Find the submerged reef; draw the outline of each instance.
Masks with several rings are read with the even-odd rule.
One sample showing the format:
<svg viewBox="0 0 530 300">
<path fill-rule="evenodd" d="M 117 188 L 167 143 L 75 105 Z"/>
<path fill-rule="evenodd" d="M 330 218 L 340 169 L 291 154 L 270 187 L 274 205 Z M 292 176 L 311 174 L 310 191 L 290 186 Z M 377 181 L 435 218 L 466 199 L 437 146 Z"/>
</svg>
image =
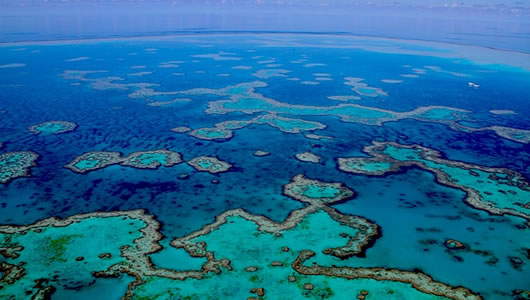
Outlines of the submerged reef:
<svg viewBox="0 0 530 300">
<path fill-rule="evenodd" d="M 151 98 L 164 97 L 175 95 L 204 95 L 208 94 L 227 97 L 231 100 L 221 100 L 209 102 L 206 114 L 226 114 L 232 112 L 240 112 L 248 114 L 252 114 L 260 112 L 272 114 L 285 114 L 307 116 L 337 116 L 342 122 L 360 123 L 370 125 L 381 125 L 386 122 L 397 121 L 406 119 L 445 124 L 453 130 L 471 133 L 473 132 L 489 130 L 504 138 L 521 143 L 530 143 L 530 130 L 521 129 L 498 126 L 475 128 L 462 125 L 457 122 L 470 119 L 470 111 L 457 108 L 441 106 L 423 106 L 407 112 L 399 112 L 347 103 L 334 106 L 315 106 L 293 105 L 268 98 L 255 91 L 256 88 L 267 87 L 267 83 L 262 81 L 246 82 L 218 89 L 198 88 L 181 91 L 155 91 L 159 84 L 143 82 L 137 83 L 124 83 L 124 78 L 113 76 L 93 78 L 94 75 L 107 72 L 103 70 L 90 71 L 66 70 L 62 75 L 64 79 L 90 83 L 93 89 L 100 90 L 115 89 L 129 91 L 128 97 L 135 99 L 144 99 L 153 105 L 153 103 L 165 105 L 171 103 L 178 102 L 180 98 L 167 101 L 159 101 L 153 102 Z M 371 97 L 386 96 L 386 92 L 379 88 L 371 87 L 364 83 L 362 78 L 352 77 L 345 77 L 346 85 L 352 86 L 352 90 L 359 95 Z M 210 129 L 202 136 L 199 132 L 193 136 L 213 140 L 217 134 L 220 140 L 227 140 L 229 133 L 218 129 Z M 355 99 L 350 96 L 330 96 L 336 100 L 344 100 Z M 220 54 L 210 54 L 218 58 Z M 213 134 L 213 138 L 207 137 Z"/>
<path fill-rule="evenodd" d="M 314 205 L 319 204 L 330 204 L 339 202 L 350 198 L 354 196 L 354 192 L 342 184 L 340 183 L 328 183 L 306 178 L 303 174 L 296 175 L 289 184 L 284 185 L 283 192 L 286 195 L 296 200 Z"/>
<path fill-rule="evenodd" d="M 304 138 L 305 137 L 309 139 L 322 140 L 322 139 L 327 140 L 332 140 L 335 138 L 331 136 L 326 136 L 314 134 L 310 134 L 310 133 L 308 134 L 304 134 Z"/>
<path fill-rule="evenodd" d="M 530 220 L 530 186 L 527 180 L 521 174 L 505 168 L 493 168 L 444 159 L 439 151 L 417 145 L 403 145 L 390 142 L 374 142 L 369 146 L 365 146 L 364 151 L 371 157 L 337 158 L 338 168 L 343 171 L 358 174 L 381 176 L 398 171 L 404 168 L 414 166 L 433 172 L 440 183 L 462 190 L 466 193 L 465 202 L 475 208 L 483 210 L 491 214 L 498 215 L 508 214 Z"/>
<path fill-rule="evenodd" d="M 307 152 L 299 153 L 295 154 L 295 158 L 300 161 L 305 162 L 320 163 L 321 157 L 310 152 L 306 151 Z"/>
<path fill-rule="evenodd" d="M 144 214 L 143 210 L 117 212 L 98 212 L 73 216 L 66 219 L 49 218 L 27 226 L 0 226 L 0 254 L 4 257 L 0 267 L 4 274 L 0 279 L 0 298 L 17 299 L 48 299 L 56 289 L 79 289 L 91 285 L 99 272 L 114 268 L 128 268 L 122 272 L 134 274 L 137 268 L 144 274 L 150 267 L 145 255 L 160 248 L 157 242 L 163 236 L 158 232 L 160 224 L 151 216 Z"/>
<path fill-rule="evenodd" d="M 188 94 L 210 94 L 230 97 L 230 100 L 221 100 L 209 102 L 206 114 L 225 114 L 233 112 L 240 112 L 248 114 L 253 114 L 262 112 L 272 114 L 283 114 L 307 116 L 337 116 L 344 122 L 359 123 L 369 125 L 381 125 L 387 122 L 411 119 L 426 122 L 445 124 L 455 131 L 472 132 L 490 130 L 502 137 L 521 143 L 530 143 L 530 131 L 521 129 L 497 126 L 492 126 L 481 128 L 467 127 L 457 122 L 470 119 L 470 111 L 457 108 L 441 106 L 423 106 L 407 112 L 399 112 L 372 107 L 363 106 L 356 104 L 341 104 L 334 106 L 311 106 L 287 104 L 264 96 L 254 91 L 256 88 L 267 87 L 266 83 L 259 81 L 244 83 L 219 89 L 195 89 L 182 92 Z"/>
<path fill-rule="evenodd" d="M 191 128 L 190 128 L 186 126 L 180 126 L 178 127 L 172 128 L 171 131 L 177 133 L 185 133 L 191 131 Z"/>
<path fill-rule="evenodd" d="M 16 178 L 30 176 L 30 169 L 36 165 L 35 161 L 37 160 L 39 156 L 37 153 L 29 151 L 18 151 L 16 152 L 12 152 L 4 153 L 0 154 L 0 184 L 5 184 Z M 2 145 L 0 142 L 0 149 Z"/>
<path fill-rule="evenodd" d="M 312 205 L 307 208 L 295 211 L 282 223 L 275 223 L 263 217 L 252 215 L 242 210 L 233 210 L 218 216 L 215 222 L 188 236 L 174 240 L 171 244 L 175 247 L 184 249 L 194 256 L 206 257 L 210 260 L 225 259 L 230 261 L 230 268 L 214 276 L 209 276 L 201 279 L 189 278 L 183 281 L 172 281 L 162 278 L 148 278 L 145 283 L 132 290 L 133 300 L 151 296 L 169 294 L 176 298 L 233 298 L 244 299 L 261 295 L 271 299 L 299 298 L 303 297 L 318 299 L 333 297 L 339 299 L 347 299 L 363 290 L 367 290 L 373 297 L 389 295 L 399 296 L 408 299 L 481 299 L 463 288 L 454 288 L 434 281 L 424 274 L 404 271 L 382 269 L 386 274 L 376 269 L 351 269 L 348 278 L 340 268 L 332 267 L 318 269 L 314 266 L 308 268 L 303 264 L 308 258 L 306 249 L 310 249 L 316 259 L 329 255 L 346 258 L 355 255 L 359 255 L 377 233 L 377 226 L 360 217 L 342 215 L 333 209 Z"/>
<path fill-rule="evenodd" d="M 354 95 L 338 95 L 336 96 L 328 96 L 327 98 L 331 100 L 340 101 L 346 102 L 352 100 L 359 100 L 362 98 Z"/>
<path fill-rule="evenodd" d="M 251 125 L 268 125 L 286 133 L 298 133 L 312 131 L 326 128 L 326 125 L 318 122 L 282 117 L 278 116 L 275 114 L 265 114 L 256 117 L 250 120 L 244 121 L 235 120 L 225 121 L 217 124 L 212 128 L 201 128 L 190 131 L 188 135 L 204 140 L 226 141 L 233 137 L 234 133 L 233 131 L 247 127 Z"/>
<path fill-rule="evenodd" d="M 516 112 L 512 110 L 491 110 L 489 111 L 491 114 L 498 115 L 511 115 L 516 114 Z"/>
<path fill-rule="evenodd" d="M 66 121 L 49 121 L 28 127 L 30 128 L 27 129 L 37 135 L 42 133 L 45 134 L 59 134 L 69 132 L 75 130 L 77 124 L 72 122 Z"/>
<path fill-rule="evenodd" d="M 38 297 L 49 297 L 58 289 L 79 289 L 90 285 L 96 277 L 104 278 L 125 275 L 131 276 L 131 281 L 122 299 L 152 299 L 167 297 L 178 299 L 267 297 L 272 299 L 305 297 L 320 298 L 334 297 L 344 299 L 356 294 L 373 297 L 401 297 L 407 299 L 482 299 L 465 288 L 450 286 L 436 281 L 421 272 L 382 268 L 322 266 L 316 262 L 327 256 L 343 258 L 362 255 L 380 234 L 377 225 L 361 217 L 342 214 L 327 205 L 352 197 L 353 191 L 339 183 L 327 183 L 297 175 L 290 183 L 284 186 L 284 193 L 306 203 L 305 207 L 291 212 L 283 222 L 277 223 L 263 216 L 251 214 L 242 209 L 229 210 L 218 216 L 214 222 L 193 233 L 172 241 L 169 246 L 184 250 L 189 255 L 180 259 L 204 258 L 206 262 L 197 270 L 179 271 L 158 267 L 152 264 L 149 255 L 162 250 L 160 224 L 142 210 L 115 212 L 100 212 L 78 215 L 63 219 L 51 218 L 26 226 L 0 226 L 0 254 L 5 258 L 0 267 L 2 273 L 0 295 L 13 298 Z"/>
<path fill-rule="evenodd" d="M 149 101 L 147 105 L 149 106 L 156 107 L 161 107 L 170 105 L 176 103 L 180 103 L 191 102 L 191 99 L 187 98 L 178 98 L 174 99 L 166 101 Z"/>
<path fill-rule="evenodd" d="M 243 59 L 239 57 L 234 57 L 235 53 L 220 51 L 218 53 L 206 54 L 201 54 L 191 55 L 192 57 L 199 58 L 205 58 L 212 59 L 216 61 L 231 60 L 239 60 Z"/>
<path fill-rule="evenodd" d="M 495 132 L 498 136 L 517 142 L 526 144 L 530 144 L 530 130 L 500 126 L 475 127 L 466 126 L 458 122 L 451 124 L 451 128 L 459 131 L 471 133 L 476 132 L 487 131 L 491 131 Z"/>
<path fill-rule="evenodd" d="M 140 169 L 155 169 L 161 166 L 169 167 L 182 162 L 181 155 L 177 152 L 166 150 L 152 150 L 150 151 L 142 151 L 132 153 L 125 157 L 119 152 L 94 151 L 83 154 L 77 157 L 65 167 L 77 173 L 85 173 L 112 165 L 119 164 L 123 166 L 128 166 Z"/>
<path fill-rule="evenodd" d="M 95 170 L 107 167 L 108 166 L 122 162 L 123 160 L 121 153 L 117 152 L 95 151 L 91 152 L 85 153 L 77 157 L 71 162 L 64 167 L 66 167 L 77 173 L 86 173 Z"/>
<path fill-rule="evenodd" d="M 254 152 L 253 155 L 259 157 L 263 157 L 268 156 L 272 153 L 262 150 L 258 150 Z"/>
<path fill-rule="evenodd" d="M 451 239 L 446 239 L 444 243 L 445 247 L 451 250 L 455 250 L 464 249 L 465 247 L 463 243 L 457 240 Z"/>
<path fill-rule="evenodd" d="M 141 169 L 155 169 L 161 166 L 168 167 L 178 164 L 182 162 L 181 155 L 177 152 L 166 150 L 156 150 L 152 151 L 147 151 L 135 152 L 127 156 L 120 164 L 124 166 L 129 166 Z"/>
<path fill-rule="evenodd" d="M 287 74 L 291 72 L 289 70 L 279 69 L 264 69 L 262 70 L 256 71 L 256 72 L 252 74 L 252 75 L 261 79 L 268 79 L 272 77 L 287 77 L 286 73 Z"/>
<path fill-rule="evenodd" d="M 201 128 L 193 130 L 189 132 L 189 135 L 199 139 L 206 140 L 227 140 L 233 137 L 233 131 L 219 127 L 214 127 L 216 128 Z"/>
<path fill-rule="evenodd" d="M 210 114 L 224 114 L 232 112 L 240 112 L 251 114 L 262 112 L 266 112 L 270 114 L 283 114 L 313 116 L 336 116 L 345 122 L 360 123 L 370 125 L 381 125 L 386 122 L 404 119 L 414 119 L 447 124 L 451 125 L 455 122 L 464 118 L 468 111 L 449 107 L 435 106 L 420 107 L 412 111 L 406 112 L 397 112 L 371 107 L 366 107 L 355 104 L 342 104 L 334 106 L 314 106 L 294 105 L 283 103 L 273 99 L 267 98 L 255 92 L 254 89 L 258 87 L 263 87 L 267 85 L 259 81 L 250 83 L 238 84 L 238 85 L 217 90 L 195 90 L 195 93 L 213 94 L 223 96 L 230 96 L 231 100 L 223 100 L 210 102 L 206 112 Z"/>
<path fill-rule="evenodd" d="M 291 212 L 283 222 L 277 223 L 258 215 L 253 215 L 241 209 L 230 210 L 218 216 L 214 222 L 191 234 L 170 242 L 173 247 L 185 249 L 192 257 L 207 257 L 206 267 L 210 262 L 224 261 L 229 262 L 214 275 L 200 278 L 189 277 L 181 282 L 152 276 L 128 292 L 132 299 L 170 295 L 175 298 L 249 298 L 264 297 L 275 299 L 308 297 L 318 299 L 330 297 L 345 299 L 357 293 L 370 294 L 374 297 L 391 295 L 412 299 L 482 299 L 463 287 L 456 288 L 434 281 L 425 274 L 391 269 L 323 267 L 315 264 L 311 267 L 305 267 L 304 262 L 311 258 L 318 260 L 325 256 L 344 258 L 362 254 L 380 233 L 377 225 L 361 217 L 344 215 L 326 205 L 351 197 L 354 192 L 339 183 L 328 183 L 306 178 L 299 174 L 284 189 L 298 200 L 306 202 L 308 206 Z M 334 190 L 338 193 L 329 192 L 327 188 Z"/>
<path fill-rule="evenodd" d="M 362 294 L 369 294 L 376 299 L 458 299 L 483 299 L 479 296 L 475 295 L 465 288 L 461 287 L 453 287 L 440 282 L 436 282 L 429 276 L 422 273 L 405 271 L 395 269 L 377 268 L 326 267 L 315 264 L 308 266 L 303 264 L 315 255 L 314 251 L 307 250 L 303 250 L 293 264 L 293 268 L 301 274 L 308 275 L 320 275 L 333 276 L 338 278 L 353 279 L 357 280 L 364 279 L 370 279 L 375 280 L 382 285 L 387 282 L 407 284 L 405 286 L 409 289 L 412 287 L 417 290 L 402 290 L 405 288 L 398 285 L 391 285 L 390 290 L 383 291 L 376 289 L 375 293 L 371 290 Z"/>
<path fill-rule="evenodd" d="M 230 163 L 220 160 L 215 157 L 203 156 L 194 158 L 188 162 L 187 163 L 198 171 L 203 171 L 208 172 L 212 174 L 220 173 L 228 171 L 232 166 Z"/>
<path fill-rule="evenodd" d="M 379 88 L 374 87 L 370 87 L 368 84 L 364 83 L 364 79 L 355 77 L 347 77 L 346 76 L 344 85 L 352 86 L 352 90 L 356 93 L 361 96 L 373 97 L 384 96 L 389 96 L 386 92 Z"/>
<path fill-rule="evenodd" d="M 498 135 L 504 138 L 517 142 L 528 144 L 530 143 L 530 130 L 526 130 L 522 129 L 514 128 L 499 126 L 490 126 L 488 127 L 475 129 L 471 129 L 471 131 L 480 131 L 489 130 L 493 131 Z"/>
<path fill-rule="evenodd" d="M 395 79 L 382 79 L 381 82 L 391 84 L 398 84 L 403 82 L 403 80 Z"/>
</svg>

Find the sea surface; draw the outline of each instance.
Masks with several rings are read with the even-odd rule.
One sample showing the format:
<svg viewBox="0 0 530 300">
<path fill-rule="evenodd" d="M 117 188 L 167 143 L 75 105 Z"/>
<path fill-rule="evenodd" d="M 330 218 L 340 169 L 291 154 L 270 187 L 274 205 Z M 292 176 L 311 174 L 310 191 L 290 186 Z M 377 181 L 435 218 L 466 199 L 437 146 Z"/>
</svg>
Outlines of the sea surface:
<svg viewBox="0 0 530 300">
<path fill-rule="evenodd" d="M 520 174 L 519 189 L 529 191 L 530 168 L 530 58 L 528 54 L 443 43 L 320 34 L 189 34 L 176 36 L 8 43 L 0 46 L 0 155 L 27 150 L 39 154 L 34 166 L 26 167 L 27 173 L 0 184 L 0 299 L 21 299 L 41 294 L 56 299 L 247 299 L 281 299 L 279 280 L 267 273 L 259 280 L 234 272 L 276 252 L 262 250 L 275 242 L 247 218 L 233 217 L 225 225 L 199 235 L 219 258 L 229 257 L 233 270 L 224 266 L 219 273 L 207 272 L 204 278 L 175 279 L 180 271 L 205 270 L 206 257 L 169 244 L 212 223 L 224 212 L 237 209 L 281 223 L 294 211 L 313 206 L 325 210 L 304 217 L 305 232 L 288 234 L 292 229 L 280 230 L 290 246 L 293 257 L 286 258 L 282 271 L 282 285 L 288 284 L 287 275 L 303 276 L 290 268 L 298 249 L 317 250 L 317 264 L 332 267 L 397 269 L 425 275 L 450 287 L 462 286 L 483 299 L 529 299 L 530 293 L 530 251 L 529 200 L 522 191 L 514 195 L 520 213 L 495 213 L 468 203 L 466 191 L 436 179 L 437 172 L 415 165 L 375 176 L 339 170 L 337 158 L 371 157 L 366 148 L 376 142 L 416 145 L 439 151 L 442 159 L 483 168 L 503 168 L 496 173 Z M 351 300 L 367 289 L 366 299 L 443 299 L 452 297 L 422 291 L 406 281 L 368 278 L 360 279 L 306 274 L 298 280 L 313 283 L 285 291 L 294 299 L 344 299 L 346 290 Z M 160 224 L 159 250 L 144 253 L 154 267 L 173 270 L 173 275 L 161 276 L 142 271 L 116 272 L 111 276 L 96 276 L 95 271 L 104 271 L 113 264 L 135 265 L 128 257 L 125 263 L 117 261 L 127 251 L 119 248 L 139 237 L 125 233 L 138 232 L 143 225 L 113 223 L 119 221 L 97 213 L 130 211 L 142 208 Z M 378 226 L 379 231 L 361 251 L 344 258 L 320 257 L 327 235 L 339 235 L 345 223 L 330 223 L 328 207 L 345 216 L 359 216 Z M 160 162 L 157 168 L 135 168 L 117 162 L 92 170 L 65 168 L 85 153 L 96 151 L 119 152 L 122 157 L 151 150 L 169 150 L 181 154 L 182 163 L 164 167 L 165 156 L 150 156 L 140 163 Z M 355 194 L 336 203 L 310 204 L 287 194 L 283 188 L 297 175 L 323 183 L 341 183 Z M 231 164 L 229 170 L 209 173 L 195 168 L 187 162 L 204 155 Z M 85 216 L 69 225 L 40 224 L 19 237 L 20 228 L 51 217 L 68 218 L 78 215 Z M 27 128 L 50 121 L 73 122 L 76 128 L 60 133 L 61 124 L 42 128 L 39 134 Z M 214 131 L 225 121 L 250 122 L 227 133 Z M 88 257 L 105 252 L 114 253 L 108 264 L 94 262 Z M 442 105 L 445 111 L 410 115 L 402 113 Z M 26 273 L 9 282 L 10 265 L 26 268 Z M 320 157 L 317 163 L 298 160 L 294 155 L 308 152 Z M 331 197 L 321 188 L 318 193 L 305 196 L 319 201 Z M 447 246 L 446 240 L 460 241 L 464 248 L 454 250 Z M 270 123 L 251 120 L 269 114 L 277 120 Z M 50 236 L 34 242 L 24 240 L 40 233 Z M 265 288 L 264 296 L 249 292 L 248 287 Z M 189 134 L 200 128 L 213 128 L 214 133 Z M 76 270 L 79 256 L 86 262 L 78 273 L 67 273 Z M 86 241 L 69 243 L 93 231 Z M 0 166 L 9 164 L 7 157 L 0 157 Z M 188 127 L 190 131 L 176 132 L 175 127 Z M 254 155 L 259 150 L 271 153 L 265 156 Z M 13 251 L 22 255 L 18 258 L 6 254 Z M 513 128 L 518 132 L 502 135 Z M 221 103 L 222 110 L 211 109 Z M 18 244 L 25 249 L 12 250 Z"/>
</svg>

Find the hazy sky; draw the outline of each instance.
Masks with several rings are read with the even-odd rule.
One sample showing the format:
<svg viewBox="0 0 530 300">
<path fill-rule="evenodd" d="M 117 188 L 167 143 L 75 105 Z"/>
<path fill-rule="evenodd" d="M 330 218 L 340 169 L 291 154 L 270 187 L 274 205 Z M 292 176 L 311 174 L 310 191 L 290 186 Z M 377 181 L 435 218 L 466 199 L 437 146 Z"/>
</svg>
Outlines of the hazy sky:
<svg viewBox="0 0 530 300">
<path fill-rule="evenodd" d="M 266 6 L 325 6 L 329 7 L 360 6 L 392 6 L 435 7 L 481 7 L 517 9 L 530 9 L 530 1 L 526 0 L 465 0 L 461 1 L 441 0 L 374 0 L 370 1 L 364 0 L 266 0 L 0 0 L 0 5 L 7 6 L 30 6 L 51 5 L 99 4 L 118 3 L 136 4 L 157 3 L 185 5 L 224 5 L 228 6 L 233 5 Z"/>
<path fill-rule="evenodd" d="M 159 9 L 163 10 L 174 9 L 190 9 L 194 8 L 227 9 L 293 9 L 292 13 L 296 13 L 295 9 L 307 11 L 323 12 L 336 10 L 341 11 L 348 11 L 362 9 L 385 9 L 389 11 L 394 10 L 398 13 L 405 10 L 426 10 L 433 13 L 467 13 L 498 14 L 530 17 L 530 0 L 462 0 L 458 1 L 450 0 L 0 0 L 0 15 L 10 14 L 10 9 L 49 8 L 55 9 L 60 8 L 68 9 L 91 8 L 99 8 L 104 7 L 110 9 L 114 8 L 130 10 L 141 7 L 151 10 Z"/>
<path fill-rule="evenodd" d="M 530 0 L 463 0 L 459 1 L 441 0 L 252 0 L 0 0 L 0 41 L 17 41 L 96 37 L 170 34 L 193 31 L 281 31 L 344 32 L 361 35 L 442 41 L 476 45 L 520 51 L 530 53 Z"/>
</svg>

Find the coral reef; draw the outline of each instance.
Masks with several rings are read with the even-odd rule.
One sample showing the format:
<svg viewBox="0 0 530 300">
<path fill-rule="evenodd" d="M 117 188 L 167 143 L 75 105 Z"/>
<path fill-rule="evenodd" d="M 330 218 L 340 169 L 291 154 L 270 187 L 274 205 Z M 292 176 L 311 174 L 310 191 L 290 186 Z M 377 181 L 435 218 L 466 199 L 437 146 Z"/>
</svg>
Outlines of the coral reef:
<svg viewBox="0 0 530 300">
<path fill-rule="evenodd" d="M 201 171 L 210 172 L 208 173 L 215 174 L 225 172 L 229 170 L 232 166 L 229 162 L 222 161 L 215 157 L 201 156 L 193 159 L 187 162 L 191 166 L 195 168 L 196 170 Z"/>
<path fill-rule="evenodd" d="M 170 130 L 173 132 L 178 133 L 185 133 L 191 131 L 191 128 L 184 126 L 179 126 L 181 127 L 176 127 Z"/>
<path fill-rule="evenodd" d="M 314 204 L 319 204 L 323 203 L 328 204 L 336 203 L 353 197 L 354 192 L 342 184 L 340 183 L 328 183 L 306 178 L 303 174 L 299 174 L 294 177 L 290 183 L 285 185 L 283 189 L 283 193 L 288 196 L 299 201 Z"/>
<path fill-rule="evenodd" d="M 321 159 L 321 157 L 312 153 L 308 151 L 304 152 L 295 154 L 295 158 L 300 161 L 305 162 L 320 163 Z"/>
<path fill-rule="evenodd" d="M 161 166 L 169 167 L 182 162 L 181 155 L 177 152 L 166 150 L 153 150 L 149 151 L 141 151 L 132 153 L 125 157 L 123 157 L 121 153 L 117 152 L 96 151 L 85 153 L 77 157 L 65 167 L 77 173 L 81 173 L 82 174 L 112 165 L 119 164 L 123 166 L 127 166 L 142 169 L 156 169 Z"/>
<path fill-rule="evenodd" d="M 250 120 L 245 121 L 231 120 L 222 122 L 217 124 L 212 128 L 200 128 L 189 132 L 189 135 L 199 139 L 205 140 L 226 141 L 233 137 L 234 133 L 233 131 L 253 125 L 268 125 L 286 133 L 298 133 L 312 131 L 326 128 L 326 125 L 318 122 L 282 117 L 278 116 L 275 114 L 265 114 L 256 117 Z"/>
<path fill-rule="evenodd" d="M 284 186 L 284 192 L 295 199 L 307 203 L 306 207 L 291 212 L 281 224 L 259 215 L 253 215 L 241 209 L 229 210 L 218 216 L 214 222 L 186 236 L 173 240 L 170 245 L 187 252 L 190 259 L 200 257 L 206 259 L 200 270 L 177 271 L 152 265 L 149 255 L 162 250 L 160 224 L 142 210 L 115 212 L 98 212 L 73 216 L 65 219 L 49 218 L 27 226 L 0 226 L 0 253 L 6 260 L 0 264 L 2 274 L 0 295 L 15 298 L 51 296 L 57 289 L 81 288 L 90 285 L 94 276 L 102 278 L 129 275 L 134 279 L 129 285 L 123 299 L 151 299 L 164 295 L 176 298 L 230 297 L 241 298 L 247 297 L 296 298 L 303 295 L 319 298 L 333 296 L 343 298 L 357 294 L 376 297 L 391 294 L 410 299 L 482 299 L 463 287 L 452 287 L 434 280 L 424 273 L 382 268 L 356 268 L 319 265 L 317 261 L 327 256 L 343 259 L 362 254 L 375 240 L 380 233 L 377 225 L 361 217 L 342 214 L 328 205 L 345 199 L 354 195 L 351 190 L 339 183 L 327 183 L 297 175 L 290 183 Z M 310 267 L 303 263 L 310 260 L 314 263 Z"/>
<path fill-rule="evenodd" d="M 509 169 L 488 167 L 444 159 L 438 151 L 417 145 L 403 145 L 390 142 L 374 142 L 369 146 L 365 146 L 364 151 L 371 157 L 337 158 L 338 168 L 343 171 L 350 173 L 381 176 L 398 171 L 406 167 L 415 166 L 434 173 L 440 183 L 462 190 L 466 193 L 465 202 L 475 208 L 483 210 L 495 215 L 509 214 L 530 220 L 530 185 L 522 175 Z"/>
<path fill-rule="evenodd" d="M 0 184 L 5 184 L 16 178 L 30 176 L 30 169 L 36 165 L 35 161 L 37 160 L 39 156 L 37 153 L 29 151 L 18 151 L 16 152 L 12 152 L 4 153 L 0 154 Z"/>
<path fill-rule="evenodd" d="M 72 122 L 64 121 L 49 121 L 28 127 L 30 128 L 27 129 L 35 134 L 59 134 L 69 132 L 75 130 L 77 124 Z"/>
<path fill-rule="evenodd" d="M 367 84 L 363 82 L 364 80 L 365 79 L 354 77 L 345 77 L 347 78 L 343 78 L 346 80 L 345 85 L 352 86 L 352 90 L 356 93 L 361 96 L 374 97 L 383 96 L 387 96 L 388 94 L 386 92 L 379 88 L 371 87 Z"/>
<path fill-rule="evenodd" d="M 254 152 L 253 155 L 259 157 L 263 157 L 268 156 L 272 153 L 262 150 L 258 150 Z"/>
</svg>

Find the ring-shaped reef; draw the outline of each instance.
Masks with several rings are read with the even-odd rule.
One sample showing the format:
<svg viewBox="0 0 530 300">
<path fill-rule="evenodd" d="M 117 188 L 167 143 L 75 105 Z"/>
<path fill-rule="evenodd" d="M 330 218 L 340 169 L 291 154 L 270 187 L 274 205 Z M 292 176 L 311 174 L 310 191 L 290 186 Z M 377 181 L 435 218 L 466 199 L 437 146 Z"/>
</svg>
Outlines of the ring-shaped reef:
<svg viewBox="0 0 530 300">
<path fill-rule="evenodd" d="M 455 161 L 442 158 L 441 152 L 418 145 L 403 145 L 391 142 L 379 142 L 373 141 L 371 145 L 367 146 L 363 149 L 370 157 L 337 158 L 338 169 L 349 173 L 380 176 L 399 171 L 404 168 L 414 166 L 434 173 L 438 181 L 445 185 L 462 190 L 466 193 L 465 202 L 475 208 L 483 210 L 491 214 L 498 215 L 508 214 L 530 220 L 530 185 L 523 175 L 514 171 L 503 168 L 494 168 L 476 165 L 459 161 Z"/>
<path fill-rule="evenodd" d="M 308 203 L 313 205 L 322 204 L 331 204 L 341 202 L 354 196 L 354 192 L 350 189 L 341 183 L 334 183 L 322 182 L 318 180 L 310 179 L 306 178 L 303 174 L 299 174 L 292 178 L 291 182 L 283 186 L 283 194 L 301 202 Z"/>
<path fill-rule="evenodd" d="M 30 151 L 17 151 L 15 152 L 9 152 L 0 154 L 0 184 L 6 184 L 12 180 L 21 177 L 26 177 L 30 176 L 30 169 L 36 165 L 36 160 L 40 157 L 37 153 Z"/>
<path fill-rule="evenodd" d="M 211 128 L 200 128 L 193 130 L 189 132 L 189 135 L 202 140 L 214 140 L 212 141 L 219 140 L 217 141 L 224 140 L 222 141 L 232 139 L 233 135 L 233 131 L 219 127 L 215 126 L 217 127 Z"/>
<path fill-rule="evenodd" d="M 119 164 L 123 166 L 127 166 L 142 169 L 156 169 L 161 166 L 169 167 L 182 162 L 181 155 L 177 152 L 162 149 L 162 150 L 141 151 L 132 153 L 125 157 L 124 158 L 120 152 L 97 151 L 85 153 L 77 157 L 65 167 L 77 173 L 81 173 L 82 174 L 109 166 Z"/>
<path fill-rule="evenodd" d="M 187 163 L 198 171 L 204 172 L 208 172 L 214 174 L 225 172 L 229 170 L 233 166 L 229 163 L 221 160 L 216 157 L 205 156 L 202 156 L 191 159 Z"/>
<path fill-rule="evenodd" d="M 76 123 L 67 121 L 48 121 L 28 127 L 29 131 L 37 135 L 42 133 L 43 134 L 58 134 L 70 132 L 76 129 L 77 125 Z"/>
<path fill-rule="evenodd" d="M 159 221 L 142 210 L 115 212 L 98 212 L 73 216 L 65 219 L 51 218 L 26 226 L 0 226 L 0 254 L 5 258 L 0 264 L 1 284 L 0 295 L 16 299 L 30 297 L 37 299 L 48 299 L 56 289 L 78 289 L 91 285 L 95 277 L 103 278 L 130 275 L 131 280 L 123 299 L 204 299 L 266 297 L 273 299 L 284 298 L 302 298 L 318 299 L 327 298 L 344 299 L 356 294 L 369 295 L 376 298 L 401 297 L 407 299 L 482 299 L 464 287 L 454 287 L 435 281 L 424 273 L 385 268 L 356 268 L 318 265 L 317 261 L 324 256 L 343 258 L 362 255 L 379 235 L 379 226 L 361 217 L 342 214 L 326 205 L 349 198 L 354 192 L 339 183 L 327 183 L 297 175 L 284 189 L 293 191 L 295 199 L 307 203 L 305 207 L 291 212 L 283 222 L 277 223 L 263 216 L 251 214 L 241 209 L 227 211 L 218 216 L 214 222 L 186 236 L 173 240 L 169 245 L 188 252 L 190 259 L 201 257 L 206 260 L 199 270 L 178 271 L 153 265 L 149 255 L 162 250 Z M 312 186 L 318 186 L 317 192 L 309 192 L 309 200 L 299 195 Z M 330 195 L 324 187 L 331 187 L 340 192 Z M 310 259 L 314 262 L 310 267 L 304 263 Z"/>
</svg>

